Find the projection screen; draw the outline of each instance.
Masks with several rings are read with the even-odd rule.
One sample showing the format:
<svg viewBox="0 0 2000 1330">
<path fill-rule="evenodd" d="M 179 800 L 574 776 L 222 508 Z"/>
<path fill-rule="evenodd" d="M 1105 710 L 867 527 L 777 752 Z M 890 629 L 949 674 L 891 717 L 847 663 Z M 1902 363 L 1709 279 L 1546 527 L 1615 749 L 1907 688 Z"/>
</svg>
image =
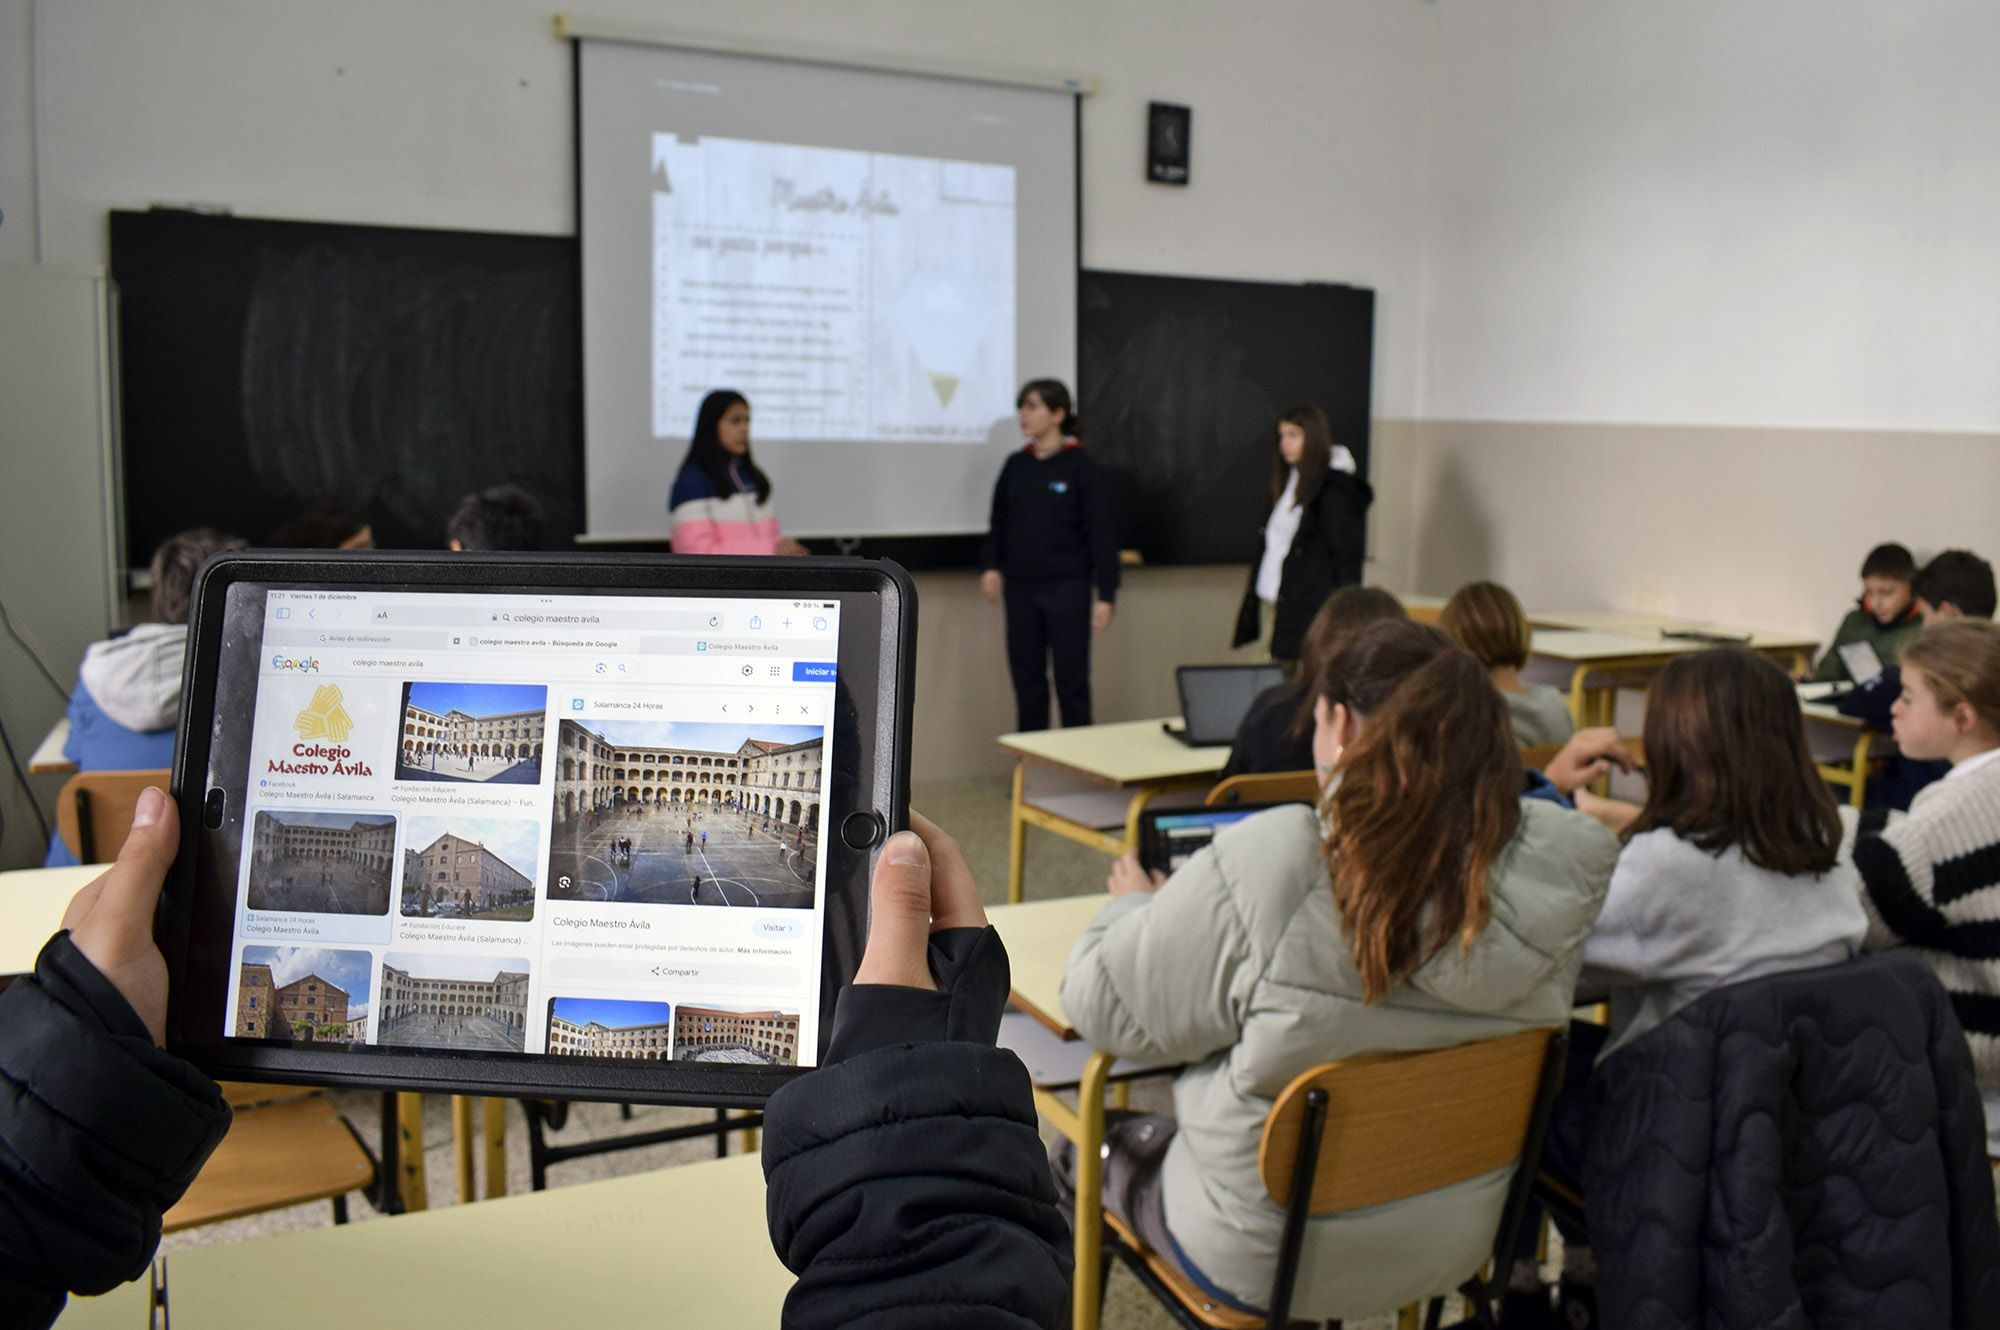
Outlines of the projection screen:
<svg viewBox="0 0 2000 1330">
<path fill-rule="evenodd" d="M 1068 90 L 587 38 L 578 42 L 579 197 L 583 295 L 586 540 L 655 540 L 667 534 L 667 497 L 703 395 L 732 387 L 751 401 L 753 457 L 774 481 L 773 505 L 791 536 L 939 535 L 984 530 L 993 480 L 1006 454 L 1021 445 L 1013 414 L 1019 384 L 1046 375 L 1074 384 L 1077 316 L 1076 94 Z"/>
</svg>

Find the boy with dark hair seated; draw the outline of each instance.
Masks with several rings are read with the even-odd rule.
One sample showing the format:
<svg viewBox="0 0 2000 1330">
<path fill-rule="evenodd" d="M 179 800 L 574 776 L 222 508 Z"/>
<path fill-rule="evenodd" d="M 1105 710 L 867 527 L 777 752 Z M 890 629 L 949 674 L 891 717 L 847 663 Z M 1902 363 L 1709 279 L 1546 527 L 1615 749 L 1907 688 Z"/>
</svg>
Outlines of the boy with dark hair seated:
<svg viewBox="0 0 2000 1330">
<path fill-rule="evenodd" d="M 1926 626 L 1961 619 L 1992 620 L 1996 605 L 1996 586 L 1991 564 L 1971 551 L 1953 548 L 1936 555 L 1918 574 L 1914 584 L 1915 606 L 1921 622 Z M 1916 793 L 1945 774 L 1949 763 L 1921 760 L 1898 755 L 1867 785 L 1866 807 L 1907 811 Z M 1842 714 L 1865 720 L 1884 733 L 1892 732 L 1891 708 L 1902 692 L 1901 667 L 1889 664 L 1877 677 L 1833 701 Z"/>
<path fill-rule="evenodd" d="M 1915 604 L 1914 585 L 1917 571 L 1913 557 L 1907 547 L 1894 542 L 1879 545 L 1869 552 L 1860 570 L 1864 590 L 1855 609 L 1847 612 L 1812 677 L 1820 681 L 1860 683 L 1842 655 L 1842 648 L 1865 642 L 1883 668 L 1896 664 L 1902 649 L 1923 626 Z"/>
<path fill-rule="evenodd" d="M 509 484 L 488 488 L 465 496 L 453 512 L 446 526 L 447 546 L 453 551 L 529 551 L 543 548 L 545 522 L 542 508 L 533 496 L 519 486 Z"/>
</svg>

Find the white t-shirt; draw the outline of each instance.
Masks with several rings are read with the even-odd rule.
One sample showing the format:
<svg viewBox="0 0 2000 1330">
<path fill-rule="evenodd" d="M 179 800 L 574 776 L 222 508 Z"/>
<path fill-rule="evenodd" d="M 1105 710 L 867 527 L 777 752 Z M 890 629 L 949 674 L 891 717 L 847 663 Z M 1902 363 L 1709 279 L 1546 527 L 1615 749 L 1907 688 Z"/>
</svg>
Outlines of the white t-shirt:
<svg viewBox="0 0 2000 1330">
<path fill-rule="evenodd" d="M 1264 550 L 1255 585 L 1256 596 L 1265 603 L 1275 604 L 1279 595 L 1283 563 L 1297 534 L 1302 518 L 1302 512 L 1296 501 L 1298 471 L 1293 468 L 1266 524 Z"/>
</svg>

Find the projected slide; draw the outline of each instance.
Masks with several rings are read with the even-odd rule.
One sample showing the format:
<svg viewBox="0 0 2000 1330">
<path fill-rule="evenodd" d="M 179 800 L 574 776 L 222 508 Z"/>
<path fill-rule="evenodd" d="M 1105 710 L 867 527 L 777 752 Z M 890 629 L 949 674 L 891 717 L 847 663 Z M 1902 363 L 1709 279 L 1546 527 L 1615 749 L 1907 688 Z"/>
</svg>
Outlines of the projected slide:
<svg viewBox="0 0 2000 1330">
<path fill-rule="evenodd" d="M 652 423 L 656 438 L 685 437 L 705 392 L 726 385 L 750 397 L 760 438 L 982 444 L 996 417 L 1011 413 L 1015 388 L 1015 169 L 1009 166 L 657 132 L 652 139 L 653 242 Z"/>
</svg>

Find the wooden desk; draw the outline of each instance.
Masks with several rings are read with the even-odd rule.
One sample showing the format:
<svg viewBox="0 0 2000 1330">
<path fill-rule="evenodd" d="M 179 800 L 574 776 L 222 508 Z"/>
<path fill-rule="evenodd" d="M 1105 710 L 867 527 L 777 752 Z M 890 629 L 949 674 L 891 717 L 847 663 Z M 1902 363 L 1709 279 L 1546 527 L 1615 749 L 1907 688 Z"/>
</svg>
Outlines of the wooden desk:
<svg viewBox="0 0 2000 1330">
<path fill-rule="evenodd" d="M 1830 702 L 1802 700 L 1800 704 L 1810 747 L 1816 735 L 1823 735 L 1847 748 L 1843 761 L 1819 761 L 1819 752 L 1815 751 L 1816 768 L 1823 781 L 1847 788 L 1850 804 L 1857 809 L 1864 807 L 1865 787 L 1870 765 L 1878 749 L 1886 754 L 1895 750 L 1894 738 L 1880 732 L 1866 721 L 1844 715 Z"/>
<path fill-rule="evenodd" d="M 358 1325 L 474 1325 L 490 1330 L 560 1325 L 696 1327 L 776 1326 L 793 1279 L 773 1254 L 764 1218 L 765 1190 L 758 1156 L 742 1155 L 482 1203 L 185 1251 L 166 1258 L 167 1308 L 177 1326 L 246 1326 L 282 1322 L 288 1330 L 351 1330 Z"/>
<path fill-rule="evenodd" d="M 1399 598 L 1408 617 L 1415 622 L 1434 625 L 1440 620 L 1447 598 L 1435 596 L 1411 595 Z"/>
<path fill-rule="evenodd" d="M 98 1297 L 71 1296 L 55 1323 L 56 1330 L 148 1330 L 151 1324 L 153 1270 L 149 1269 L 145 1275 Z"/>
<path fill-rule="evenodd" d="M 1022 900 L 1027 827 L 1033 825 L 1115 857 L 1136 846 L 1140 815 L 1151 802 L 1170 791 L 1208 788 L 1228 761 L 1229 746 L 1190 747 L 1164 733 L 1161 719 L 1002 735 L 998 742 L 1016 761 L 1011 800 L 1008 901 L 1016 904 Z"/>
<path fill-rule="evenodd" d="M 1615 700 L 1619 685 L 1615 678 L 1607 681 L 1600 676 L 1617 674 L 1649 676 L 1679 656 L 1720 644 L 1658 635 L 1665 621 L 1653 620 L 1651 632 L 1644 631 L 1645 616 L 1606 616 L 1598 618 L 1634 625 L 1623 631 L 1601 628 L 1534 628 L 1530 656 L 1570 666 L 1569 692 L 1572 715 L 1578 727 L 1615 724 Z M 1808 659 L 1816 642 L 1794 636 L 1752 633 L 1745 647 L 1789 667 Z M 1725 631 L 1703 626 L 1704 631 Z"/>
<path fill-rule="evenodd" d="M 64 751 L 69 738 L 70 726 L 65 717 L 58 720 L 30 756 L 27 769 L 30 774 L 69 774 L 76 770 L 76 764 L 67 757 Z"/>
<path fill-rule="evenodd" d="M 1105 1101 L 1108 1074 L 1114 1059 L 1108 1053 L 1092 1050 L 1078 1083 L 1074 1110 L 1052 1091 L 1035 1089 L 1036 1108 L 1049 1123 L 1077 1146 L 1076 1206 L 1073 1229 L 1074 1252 L 1073 1315 L 1074 1330 L 1096 1330 L 1098 1323 L 1102 1212 L 1101 1199 Z M 987 913 L 1006 946 L 1012 975 L 1012 1002 L 1065 1040 L 1082 1038 L 1069 1024 L 1060 1001 L 1060 987 L 1070 952 L 1083 931 L 1111 899 L 1106 893 L 997 907 Z"/>
<path fill-rule="evenodd" d="M 0 871 L 0 978 L 29 974 L 43 945 L 59 930 L 65 910 L 75 893 L 105 870 L 102 864 L 68 867 Z"/>
</svg>

